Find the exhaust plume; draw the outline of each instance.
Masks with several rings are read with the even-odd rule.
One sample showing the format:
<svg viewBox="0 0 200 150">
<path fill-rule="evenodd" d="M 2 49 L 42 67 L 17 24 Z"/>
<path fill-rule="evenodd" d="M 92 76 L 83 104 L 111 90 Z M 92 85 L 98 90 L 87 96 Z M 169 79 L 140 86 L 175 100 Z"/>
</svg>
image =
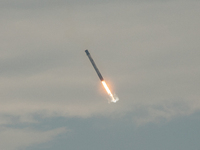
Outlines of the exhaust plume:
<svg viewBox="0 0 200 150">
<path fill-rule="evenodd" d="M 111 99 L 110 98 L 111 102 L 117 103 L 116 102 L 120 99 L 118 97 L 113 95 L 107 85 L 105 81 L 102 81 L 102 83 L 104 87 Z"/>
</svg>

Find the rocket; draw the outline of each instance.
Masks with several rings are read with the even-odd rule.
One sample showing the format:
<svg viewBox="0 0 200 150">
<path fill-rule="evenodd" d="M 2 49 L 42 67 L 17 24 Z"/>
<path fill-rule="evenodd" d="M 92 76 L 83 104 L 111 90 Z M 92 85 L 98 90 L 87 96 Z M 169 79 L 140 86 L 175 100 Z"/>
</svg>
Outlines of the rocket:
<svg viewBox="0 0 200 150">
<path fill-rule="evenodd" d="M 98 76 L 101 81 L 105 81 L 104 80 L 102 76 L 95 63 L 90 54 L 88 50 L 85 50 L 86 54 L 87 55 L 95 70 Z"/>
<path fill-rule="evenodd" d="M 102 84 L 110 97 L 110 102 L 112 102 L 116 103 L 119 99 L 115 94 L 113 95 L 106 83 L 103 78 L 95 63 L 90 54 L 88 50 L 85 50 L 86 54 L 87 55 L 95 70 L 98 76 L 101 81 Z"/>
</svg>

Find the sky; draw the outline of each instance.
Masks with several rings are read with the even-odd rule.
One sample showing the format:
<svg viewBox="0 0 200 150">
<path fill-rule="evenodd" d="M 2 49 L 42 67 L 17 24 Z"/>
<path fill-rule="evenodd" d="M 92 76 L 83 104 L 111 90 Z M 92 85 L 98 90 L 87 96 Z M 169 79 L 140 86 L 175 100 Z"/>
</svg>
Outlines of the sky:
<svg viewBox="0 0 200 150">
<path fill-rule="evenodd" d="M 196 0 L 131 0 L 116 1 L 96 0 L 0 0 L 0 84 L 0 150 L 72 150 L 76 149 L 81 150 L 93 149 L 98 150 L 189 150 L 200 150 L 200 126 L 200 49 L 200 16 L 200 1 Z M 108 103 L 108 96 L 84 51 L 87 48 L 90 52 L 109 87 L 119 98 L 118 103 Z"/>
</svg>

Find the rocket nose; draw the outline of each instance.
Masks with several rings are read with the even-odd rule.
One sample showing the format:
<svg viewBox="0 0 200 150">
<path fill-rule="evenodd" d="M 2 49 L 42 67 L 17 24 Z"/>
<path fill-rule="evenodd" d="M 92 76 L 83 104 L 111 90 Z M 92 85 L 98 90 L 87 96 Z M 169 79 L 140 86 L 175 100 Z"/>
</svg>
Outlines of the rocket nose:
<svg viewBox="0 0 200 150">
<path fill-rule="evenodd" d="M 85 50 L 86 54 L 89 55 L 89 51 L 87 50 Z"/>
</svg>

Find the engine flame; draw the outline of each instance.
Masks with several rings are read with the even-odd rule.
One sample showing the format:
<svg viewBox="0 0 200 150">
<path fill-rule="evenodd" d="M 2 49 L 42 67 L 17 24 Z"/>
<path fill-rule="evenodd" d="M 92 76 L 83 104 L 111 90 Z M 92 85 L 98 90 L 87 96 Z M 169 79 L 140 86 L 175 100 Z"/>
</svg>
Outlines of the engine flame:
<svg viewBox="0 0 200 150">
<path fill-rule="evenodd" d="M 113 95 L 107 85 L 105 81 L 102 81 L 102 83 L 108 94 L 111 98 L 111 102 L 112 102 L 116 103 L 119 99 L 119 98 Z"/>
</svg>

